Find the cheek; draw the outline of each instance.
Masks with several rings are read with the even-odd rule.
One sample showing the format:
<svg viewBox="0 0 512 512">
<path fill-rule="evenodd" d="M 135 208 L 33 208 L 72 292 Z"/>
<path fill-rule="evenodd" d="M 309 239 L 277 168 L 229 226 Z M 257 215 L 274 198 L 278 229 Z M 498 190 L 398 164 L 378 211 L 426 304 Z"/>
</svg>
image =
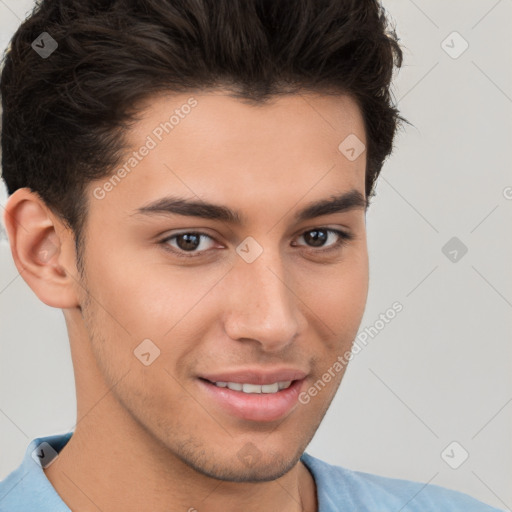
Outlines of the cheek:
<svg viewBox="0 0 512 512">
<path fill-rule="evenodd" d="M 358 328 L 363 315 L 367 299 L 368 285 L 368 273 L 366 264 L 362 263 L 351 267 L 338 279 L 334 280 L 326 299 L 329 303 L 329 313 L 333 319 L 339 316 L 341 324 Z"/>
<path fill-rule="evenodd" d="M 318 340 L 314 353 L 314 376 L 302 397 L 303 403 L 308 403 L 311 411 L 316 410 L 314 416 L 323 417 L 335 395 L 351 359 L 351 348 L 360 326 L 366 304 L 368 288 L 368 268 L 366 255 L 362 254 L 354 264 L 342 266 L 336 271 L 330 271 L 329 279 L 323 279 L 324 287 L 308 299 L 314 306 L 309 316 Z"/>
<path fill-rule="evenodd" d="M 105 334 L 106 346 L 97 348 L 104 352 L 104 357 L 117 367 L 119 372 L 124 368 L 133 368 L 139 373 L 144 369 L 133 355 L 141 347 L 149 347 L 159 355 L 149 368 L 159 367 L 174 368 L 178 362 L 188 359 L 197 348 L 197 343 L 190 340 L 203 340 L 206 331 L 218 318 L 217 305 L 223 303 L 215 294 L 215 285 L 227 271 L 224 267 L 212 267 L 204 270 L 177 268 L 159 261 L 131 261 L 119 255 L 95 267 L 94 286 L 98 293 L 98 302 L 102 307 L 98 313 L 102 318 L 95 321 L 96 326 L 101 325 Z M 147 338 L 158 348 L 150 344 L 141 345 Z M 170 375 L 165 374 L 160 377 L 167 381 Z M 154 378 L 147 374 L 148 381 Z"/>
<path fill-rule="evenodd" d="M 339 338 L 345 339 L 356 335 L 364 312 L 367 298 L 369 278 L 368 271 L 368 260 L 367 253 L 363 250 L 354 253 L 352 258 L 348 258 L 337 265 L 317 270 L 314 280 L 308 280 L 310 290 L 307 294 L 307 304 L 317 316 L 319 320 L 323 320 L 327 326 L 331 338 L 335 335 Z"/>
<path fill-rule="evenodd" d="M 173 272 L 171 268 L 157 261 L 151 261 L 143 257 L 138 259 L 133 255 L 119 251 L 115 255 L 111 254 L 103 261 L 96 259 L 93 270 L 94 285 L 98 295 L 98 301 L 112 316 L 109 321 L 116 323 L 118 328 L 129 332 L 134 340 L 151 336 L 160 337 L 170 329 L 191 307 L 190 303 L 198 300 L 201 289 L 197 287 L 192 274 Z"/>
</svg>

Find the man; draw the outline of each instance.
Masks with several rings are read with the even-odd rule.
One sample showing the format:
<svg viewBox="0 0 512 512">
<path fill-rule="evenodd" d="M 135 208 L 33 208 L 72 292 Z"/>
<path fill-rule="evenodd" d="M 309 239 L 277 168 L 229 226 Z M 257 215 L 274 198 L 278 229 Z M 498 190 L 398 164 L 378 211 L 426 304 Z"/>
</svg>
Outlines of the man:
<svg viewBox="0 0 512 512">
<path fill-rule="evenodd" d="M 365 215 L 373 189 L 401 118 L 390 100 L 389 88 L 393 69 L 401 66 L 402 52 L 377 1 L 148 0 L 107 2 L 96 0 L 43 1 L 15 33 L 2 73 L 3 128 L 2 135 L 3 176 L 10 195 L 4 216 L 15 266 L 43 303 L 64 310 L 76 379 L 77 423 L 73 433 L 33 439 L 20 466 L 0 484 L 0 511 L 261 511 L 358 511 L 495 510 L 463 494 L 434 486 L 365 474 L 330 465 L 305 453 L 342 380 L 349 351 L 362 319 L 368 291 L 368 262 Z"/>
</svg>

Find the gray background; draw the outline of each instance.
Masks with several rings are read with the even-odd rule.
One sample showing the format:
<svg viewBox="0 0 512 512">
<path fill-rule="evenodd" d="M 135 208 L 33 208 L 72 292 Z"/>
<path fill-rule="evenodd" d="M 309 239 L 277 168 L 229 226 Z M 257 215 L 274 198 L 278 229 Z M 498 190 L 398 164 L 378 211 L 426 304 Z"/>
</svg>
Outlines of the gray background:
<svg viewBox="0 0 512 512">
<path fill-rule="evenodd" d="M 332 463 L 363 471 L 436 484 L 466 492 L 483 501 L 504 509 L 512 508 L 512 374 L 511 370 L 512 278 L 512 239 L 511 235 L 512 197 L 511 151 L 512 117 L 512 0 L 384 0 L 384 4 L 394 20 L 405 52 L 405 64 L 395 81 L 395 95 L 404 116 L 415 125 L 400 132 L 395 152 L 385 165 L 368 218 L 370 261 L 370 293 L 360 332 L 371 326 L 398 300 L 404 309 L 382 328 L 353 359 L 338 394 L 307 452 Z M 40 302 L 17 272 L 5 237 L 0 245 L 0 479 L 18 465 L 31 438 L 72 430 L 75 418 L 74 382 L 63 313 Z M 0 47 L 4 47 L 32 4 L 29 0 L 0 0 Z M 458 261 L 451 261 L 441 249 L 454 236 Z M 456 469 L 449 467 L 460 461 L 465 449 L 470 457 Z M 441 454 L 452 441 L 459 443 L 447 451 L 449 458 Z M 1 189 L 0 204 L 5 205 L 6 193 Z M 461 257 L 462 243 L 469 251 Z M 465 40 L 469 46 L 460 56 Z"/>
</svg>

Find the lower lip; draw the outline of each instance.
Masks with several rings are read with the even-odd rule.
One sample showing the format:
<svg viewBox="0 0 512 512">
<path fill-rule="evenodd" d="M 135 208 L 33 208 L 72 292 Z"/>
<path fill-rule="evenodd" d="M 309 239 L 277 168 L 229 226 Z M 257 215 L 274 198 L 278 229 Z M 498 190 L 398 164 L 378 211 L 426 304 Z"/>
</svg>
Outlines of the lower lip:
<svg viewBox="0 0 512 512">
<path fill-rule="evenodd" d="M 251 394 L 232 390 L 226 387 L 222 388 L 205 380 L 199 379 L 199 383 L 208 395 L 212 399 L 223 409 L 230 414 L 245 420 L 264 422 L 269 422 L 278 420 L 289 414 L 293 408 L 297 405 L 299 395 L 304 379 L 293 381 L 289 388 L 280 391 L 276 393 L 253 393 Z"/>
</svg>

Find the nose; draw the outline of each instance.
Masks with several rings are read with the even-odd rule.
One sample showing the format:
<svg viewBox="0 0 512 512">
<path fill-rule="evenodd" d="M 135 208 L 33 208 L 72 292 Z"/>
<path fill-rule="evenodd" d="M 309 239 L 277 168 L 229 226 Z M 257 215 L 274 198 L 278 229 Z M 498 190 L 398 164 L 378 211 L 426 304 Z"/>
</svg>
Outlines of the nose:
<svg viewBox="0 0 512 512">
<path fill-rule="evenodd" d="M 232 339 L 240 341 L 250 340 L 259 344 L 261 349 L 266 352 L 280 352 L 293 342 L 299 331 L 301 311 L 298 307 L 299 298 L 295 295 L 281 258 L 270 254 L 266 249 L 254 262 L 248 263 L 240 258 L 228 275 L 225 292 L 229 298 L 224 324 L 226 334 Z"/>
</svg>

